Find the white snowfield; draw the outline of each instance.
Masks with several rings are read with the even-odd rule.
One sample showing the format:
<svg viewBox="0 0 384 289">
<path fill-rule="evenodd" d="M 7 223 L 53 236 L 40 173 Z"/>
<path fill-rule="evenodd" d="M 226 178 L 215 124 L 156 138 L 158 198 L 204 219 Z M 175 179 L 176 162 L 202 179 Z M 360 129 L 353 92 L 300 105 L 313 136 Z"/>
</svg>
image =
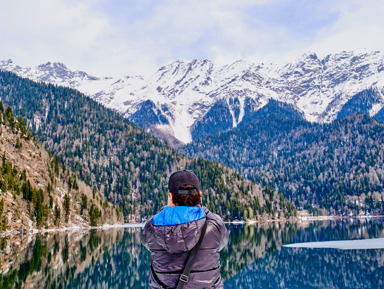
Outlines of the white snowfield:
<svg viewBox="0 0 384 289">
<path fill-rule="evenodd" d="M 378 112 L 384 105 L 384 53 L 377 51 L 372 52 L 343 52 L 329 55 L 321 59 L 314 53 L 304 55 L 295 61 L 277 64 L 240 60 L 234 63 L 220 67 L 207 60 L 177 61 L 162 67 L 151 76 L 95 77 L 81 71 L 71 71 L 62 63 L 46 63 L 33 68 L 23 68 L 10 61 L 0 61 L 0 69 L 14 72 L 21 76 L 37 81 L 43 81 L 77 89 L 106 106 L 113 109 L 130 118 L 139 110 L 144 102 L 149 101 L 154 105 L 151 109 L 156 116 L 160 115 L 168 121 L 149 124 L 166 134 L 170 134 L 186 144 L 192 141 L 192 131 L 194 124 L 202 119 L 214 105 L 224 100 L 231 115 L 234 128 L 244 119 L 246 100 L 251 100 L 253 104 L 252 110 L 259 110 L 272 99 L 291 104 L 298 110 L 302 112 L 307 120 L 313 122 L 330 122 L 336 118 L 343 105 L 356 94 L 369 88 L 375 90 L 380 98 L 373 104 L 369 112 L 371 116 Z"/>
<path fill-rule="evenodd" d="M 348 250 L 371 249 L 384 249 L 384 238 L 375 238 L 373 239 L 367 239 L 349 240 L 333 241 L 315 242 L 299 243 L 284 245 L 284 247 L 295 248 L 324 248 L 333 249 Z"/>
</svg>

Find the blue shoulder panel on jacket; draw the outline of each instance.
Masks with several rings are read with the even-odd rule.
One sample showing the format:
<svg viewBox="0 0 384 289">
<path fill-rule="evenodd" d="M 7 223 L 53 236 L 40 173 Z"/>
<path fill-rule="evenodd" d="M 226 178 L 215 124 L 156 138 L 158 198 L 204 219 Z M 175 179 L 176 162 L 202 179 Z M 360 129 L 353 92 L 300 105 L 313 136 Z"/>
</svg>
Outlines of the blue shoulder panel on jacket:
<svg viewBox="0 0 384 289">
<path fill-rule="evenodd" d="M 198 206 L 197 207 L 179 206 L 172 207 L 170 206 L 165 206 L 163 210 L 158 213 L 153 219 L 153 224 L 157 226 L 176 225 L 187 223 L 196 220 L 200 219 L 206 216 L 206 215 L 202 207 Z"/>
</svg>

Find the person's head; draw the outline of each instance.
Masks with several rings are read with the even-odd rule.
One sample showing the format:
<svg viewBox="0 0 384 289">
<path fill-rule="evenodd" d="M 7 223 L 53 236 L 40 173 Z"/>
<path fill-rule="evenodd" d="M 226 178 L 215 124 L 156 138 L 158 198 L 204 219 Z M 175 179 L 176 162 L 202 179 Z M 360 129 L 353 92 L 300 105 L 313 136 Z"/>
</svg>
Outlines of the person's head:
<svg viewBox="0 0 384 289">
<path fill-rule="evenodd" d="M 196 175 L 191 171 L 185 170 L 177 171 L 171 174 L 168 184 L 169 193 L 168 196 L 168 206 L 196 206 L 201 205 L 202 196 L 200 188 L 200 184 L 198 179 Z"/>
</svg>

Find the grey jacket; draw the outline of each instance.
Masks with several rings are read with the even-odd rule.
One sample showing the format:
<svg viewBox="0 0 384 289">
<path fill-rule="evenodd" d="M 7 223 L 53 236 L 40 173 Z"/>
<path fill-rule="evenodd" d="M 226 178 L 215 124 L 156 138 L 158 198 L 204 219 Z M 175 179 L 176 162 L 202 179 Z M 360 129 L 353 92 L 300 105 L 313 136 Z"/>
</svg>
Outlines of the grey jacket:
<svg viewBox="0 0 384 289">
<path fill-rule="evenodd" d="M 151 269 L 149 279 L 149 288 L 176 288 L 179 277 L 183 270 L 190 251 L 197 243 L 201 234 L 202 227 L 207 219 L 207 230 L 191 271 L 188 282 L 184 287 L 185 289 L 214 288 L 223 288 L 220 272 L 220 251 L 227 245 L 229 237 L 228 232 L 221 218 L 217 215 L 212 213 L 205 207 L 170 207 L 166 206 L 159 213 L 148 220 L 145 225 L 141 238 L 142 243 L 151 253 Z M 190 211 L 194 208 L 199 208 L 200 212 L 191 211 L 192 213 L 186 211 L 178 212 L 184 208 Z"/>
</svg>

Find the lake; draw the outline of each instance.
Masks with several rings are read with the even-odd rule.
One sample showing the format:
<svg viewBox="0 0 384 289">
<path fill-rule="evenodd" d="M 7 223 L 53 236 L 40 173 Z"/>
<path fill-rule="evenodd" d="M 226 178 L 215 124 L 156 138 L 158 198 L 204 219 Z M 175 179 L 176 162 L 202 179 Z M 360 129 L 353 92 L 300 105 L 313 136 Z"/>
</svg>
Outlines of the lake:
<svg viewBox="0 0 384 289">
<path fill-rule="evenodd" d="M 384 219 L 346 219 L 327 221 L 315 221 L 303 223 L 272 223 L 245 225 L 227 225 L 230 232 L 230 244 L 221 253 L 222 275 L 225 281 L 225 288 L 384 288 L 384 249 L 366 249 L 359 243 L 324 243 L 328 248 L 309 248 L 296 246 L 316 247 L 320 243 L 314 243 L 289 247 L 282 245 L 306 242 L 317 242 L 343 240 L 356 240 L 376 238 L 384 238 Z M 5 238 L 0 239 L 0 269 L 0 288 L 146 288 L 150 257 L 150 253 L 140 244 L 140 233 L 143 228 L 134 227 L 128 228 L 87 230 L 56 233 L 48 233 L 27 237 L 22 240 Z M 375 244 L 375 248 L 383 242 L 379 239 Z M 361 249 L 353 249 L 355 244 Z M 349 246 L 346 251 L 343 246 Z"/>
</svg>

